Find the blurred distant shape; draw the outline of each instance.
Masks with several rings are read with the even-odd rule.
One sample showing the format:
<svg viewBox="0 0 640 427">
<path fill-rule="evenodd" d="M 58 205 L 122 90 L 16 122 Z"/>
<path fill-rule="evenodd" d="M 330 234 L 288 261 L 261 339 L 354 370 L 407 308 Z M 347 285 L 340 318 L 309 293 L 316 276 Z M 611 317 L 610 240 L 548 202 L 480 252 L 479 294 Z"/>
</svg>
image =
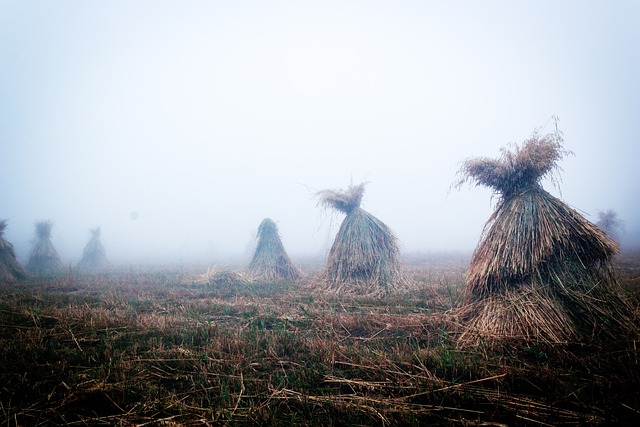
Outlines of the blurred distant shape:
<svg viewBox="0 0 640 427">
<path fill-rule="evenodd" d="M 617 212 L 610 209 L 598 212 L 598 220 L 596 223 L 597 226 L 604 231 L 611 238 L 619 242 L 620 233 L 624 225 L 623 221 L 619 218 Z"/>
<path fill-rule="evenodd" d="M 60 257 L 57 251 L 50 240 L 53 223 L 47 220 L 41 221 L 35 223 L 36 233 L 36 237 L 35 244 L 30 254 L 26 269 L 30 272 L 38 276 L 45 276 L 54 275 L 62 271 L 63 267 Z"/>
<path fill-rule="evenodd" d="M 137 220 L 139 217 L 139 213 L 136 211 L 131 211 L 129 214 L 129 218 L 132 220 Z"/>
<path fill-rule="evenodd" d="M 95 270 L 108 267 L 109 264 L 106 257 L 106 252 L 100 240 L 100 227 L 90 230 L 91 234 L 91 238 L 83 250 L 83 255 L 77 266 L 80 270 Z"/>
</svg>

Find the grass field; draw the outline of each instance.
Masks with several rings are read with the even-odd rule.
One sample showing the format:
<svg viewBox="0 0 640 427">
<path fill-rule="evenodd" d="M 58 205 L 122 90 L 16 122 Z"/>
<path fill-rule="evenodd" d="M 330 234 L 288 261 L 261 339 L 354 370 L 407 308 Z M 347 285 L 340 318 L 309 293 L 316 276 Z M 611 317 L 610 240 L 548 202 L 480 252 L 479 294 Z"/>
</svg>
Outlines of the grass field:
<svg viewBox="0 0 640 427">
<path fill-rule="evenodd" d="M 432 258 L 414 261 L 406 267 L 416 284 L 386 299 L 335 295 L 311 291 L 308 284 L 317 271 L 307 267 L 307 279 L 289 284 L 247 283 L 241 280 L 212 280 L 205 275 L 206 268 L 123 268 L 108 274 L 80 275 L 71 271 L 61 278 L 0 285 L 0 426 L 59 425 L 189 425 L 453 425 L 458 426 L 640 424 L 640 352 L 636 342 L 615 342 L 603 349 L 584 344 L 554 349 L 530 347 L 497 352 L 487 348 L 458 348 L 454 342 L 462 327 L 448 311 L 456 304 L 464 281 L 466 264 L 458 259 Z M 640 255 L 634 254 L 619 258 L 618 273 L 622 284 L 637 308 L 640 291 Z"/>
</svg>

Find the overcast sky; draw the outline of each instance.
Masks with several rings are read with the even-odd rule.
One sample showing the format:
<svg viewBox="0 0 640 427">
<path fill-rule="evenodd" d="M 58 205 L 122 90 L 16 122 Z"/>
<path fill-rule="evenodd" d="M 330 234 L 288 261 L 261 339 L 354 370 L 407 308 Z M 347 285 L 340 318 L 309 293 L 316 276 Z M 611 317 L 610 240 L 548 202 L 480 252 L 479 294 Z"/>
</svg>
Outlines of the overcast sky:
<svg viewBox="0 0 640 427">
<path fill-rule="evenodd" d="M 625 223 L 623 243 L 640 241 L 638 162 L 640 158 L 640 1 L 188 1 L 0 1 L 0 218 L 10 219 L 5 235 L 23 261 L 29 255 L 35 220 L 50 219 L 54 224 L 52 240 L 66 264 L 78 262 L 93 227 L 100 226 L 108 255 L 115 260 L 210 260 L 245 253 L 262 218 L 269 217 L 277 222 L 284 244 L 291 256 L 322 254 L 343 217 L 318 208 L 315 192 L 368 181 L 362 206 L 395 230 L 405 252 L 472 250 L 495 204 L 489 189 L 468 187 L 450 191 L 461 161 L 474 156 L 498 156 L 500 147 L 523 140 L 557 115 L 567 148 L 576 154 L 562 160 L 561 198 L 595 223 L 598 211 L 613 209 Z"/>
</svg>

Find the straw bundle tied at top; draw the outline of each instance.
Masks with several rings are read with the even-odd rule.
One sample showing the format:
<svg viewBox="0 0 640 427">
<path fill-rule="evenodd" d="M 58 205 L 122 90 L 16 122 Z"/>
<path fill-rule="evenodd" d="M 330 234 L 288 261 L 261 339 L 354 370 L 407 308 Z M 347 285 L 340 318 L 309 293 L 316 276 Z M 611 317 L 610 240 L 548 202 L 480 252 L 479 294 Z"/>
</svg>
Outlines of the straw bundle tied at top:
<svg viewBox="0 0 640 427">
<path fill-rule="evenodd" d="M 36 226 L 36 235 L 38 239 L 49 239 L 51 236 L 51 232 L 53 225 L 51 221 L 45 220 L 46 221 L 41 221 L 36 223 L 35 228 Z"/>
<path fill-rule="evenodd" d="M 255 252 L 249 267 L 250 274 L 256 279 L 267 281 L 292 280 L 298 279 L 301 275 L 300 271 L 295 267 L 289 258 L 283 245 L 275 222 L 269 218 L 265 218 L 259 226 L 257 236 L 258 241 Z"/>
<path fill-rule="evenodd" d="M 26 268 L 33 273 L 41 275 L 55 274 L 63 269 L 63 267 L 58 254 L 50 239 L 51 231 L 53 224 L 49 221 L 41 221 L 36 223 L 36 232 L 37 240 L 29 258 Z"/>
<path fill-rule="evenodd" d="M 343 213 L 347 214 L 360 207 L 365 188 L 365 182 L 357 185 L 351 185 L 346 191 L 338 190 L 324 190 L 319 192 L 318 195 L 321 205 L 327 208 L 333 208 Z"/>
<path fill-rule="evenodd" d="M 515 144 L 510 147 L 501 149 L 501 156 L 498 160 L 484 157 L 465 160 L 459 172 L 460 179 L 455 186 L 459 187 L 467 182 L 492 188 L 504 198 L 508 198 L 529 187 L 538 185 L 543 178 L 549 177 L 554 181 L 559 170 L 558 161 L 572 152 L 563 149 L 562 144 L 563 140 L 559 131 L 543 136 L 537 130 L 521 147 Z"/>
<path fill-rule="evenodd" d="M 387 225 L 360 207 L 364 191 L 365 184 L 351 185 L 346 191 L 325 190 L 318 193 L 321 206 L 332 208 L 346 214 L 328 255 L 326 265 L 320 280 L 320 287 L 338 292 L 347 291 L 370 294 L 387 294 L 394 287 L 403 280 L 399 266 L 399 246 L 396 238 Z"/>
<path fill-rule="evenodd" d="M 557 198 L 545 191 L 539 183 L 542 178 L 558 171 L 557 161 L 570 152 L 562 149 L 562 138 L 556 127 L 556 133 L 542 136 L 537 131 L 521 146 L 515 146 L 512 151 L 503 148 L 500 159 L 471 159 L 463 163 L 457 187 L 468 181 L 493 188 L 500 197 L 497 207 L 485 226 L 482 238 L 472 257 L 466 280 L 465 305 L 458 311 L 470 326 L 460 340 L 472 342 L 476 340 L 497 342 L 518 339 L 548 343 L 556 343 L 598 337 L 609 339 L 634 328 L 630 309 L 621 294 L 611 268 L 611 260 L 620 248 L 605 233 Z"/>
<path fill-rule="evenodd" d="M 106 256 L 106 252 L 101 242 L 100 237 L 101 231 L 99 227 L 91 230 L 91 238 L 83 250 L 83 255 L 77 266 L 79 269 L 98 269 L 106 267 L 109 265 Z"/>
</svg>

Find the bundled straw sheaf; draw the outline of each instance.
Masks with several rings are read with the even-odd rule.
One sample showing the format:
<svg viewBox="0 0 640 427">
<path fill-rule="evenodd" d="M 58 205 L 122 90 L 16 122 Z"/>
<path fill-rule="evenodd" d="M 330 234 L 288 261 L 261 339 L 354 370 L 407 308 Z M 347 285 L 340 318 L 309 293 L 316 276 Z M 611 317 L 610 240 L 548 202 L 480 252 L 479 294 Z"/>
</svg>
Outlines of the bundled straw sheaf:
<svg viewBox="0 0 640 427">
<path fill-rule="evenodd" d="M 589 269 L 606 268 L 607 263 L 618 252 L 618 245 L 606 236 L 602 231 L 564 203 L 539 187 L 533 187 L 527 191 L 520 193 L 518 197 L 508 198 L 501 201 L 487 223 L 483 237 L 473 255 L 469 269 L 467 281 L 473 294 L 478 296 L 499 291 L 532 275 L 539 274 L 541 270 L 549 266 L 551 260 L 557 259 L 568 263 L 575 262 Z"/>
<path fill-rule="evenodd" d="M 346 214 L 332 246 L 329 252 L 325 268 L 320 278 L 319 287 L 338 292 L 385 295 L 404 280 L 400 270 L 400 251 L 396 237 L 386 224 L 361 208 L 360 205 L 364 191 L 364 184 L 349 187 L 346 191 L 336 191 L 326 190 L 318 193 L 321 205 L 333 208 Z"/>
<path fill-rule="evenodd" d="M 50 239 L 53 224 L 49 221 L 41 221 L 35 224 L 36 230 L 36 241 L 29 258 L 26 268 L 29 271 L 37 275 L 49 275 L 59 273 L 63 268 L 60 258 Z"/>
<path fill-rule="evenodd" d="M 0 220 L 0 282 L 12 283 L 16 281 L 27 277 L 27 273 L 22 266 L 17 260 L 14 250 L 13 245 L 5 239 L 3 235 L 7 224 L 7 220 Z"/>
<path fill-rule="evenodd" d="M 255 252 L 249 267 L 249 273 L 254 279 L 271 282 L 296 280 L 301 277 L 301 273 L 293 264 L 285 250 L 280 237 L 276 223 L 269 218 L 265 218 L 259 226 L 257 236 L 258 241 Z"/>
<path fill-rule="evenodd" d="M 36 223 L 35 225 L 36 231 L 36 237 L 39 239 L 50 239 L 52 230 L 53 224 L 51 221 L 45 220 L 46 221 L 41 221 Z"/>
<path fill-rule="evenodd" d="M 630 308 L 622 296 L 612 271 L 611 261 L 619 246 L 593 224 L 541 187 L 539 180 L 558 169 L 557 161 L 568 152 L 562 149 L 562 139 L 557 129 L 555 134 L 543 136 L 536 132 L 524 145 L 513 150 L 503 150 L 499 160 L 486 159 L 468 160 L 462 166 L 459 184 L 469 181 L 494 188 L 500 197 L 497 207 L 487 223 L 481 240 L 472 257 L 466 280 L 465 304 L 457 311 L 470 326 L 461 337 L 462 343 L 501 343 L 519 341 L 553 344 L 594 339 L 611 339 L 634 329 Z"/>
<path fill-rule="evenodd" d="M 553 180 L 559 171 L 558 161 L 572 152 L 564 150 L 562 146 L 563 139 L 559 130 L 551 134 L 541 135 L 539 129 L 521 146 L 514 144 L 509 147 L 501 149 L 501 155 L 500 159 L 482 158 L 469 159 L 464 162 L 459 173 L 460 178 L 457 184 L 458 189 L 463 183 L 470 182 L 492 188 L 504 198 L 508 198 L 530 187 L 538 184 L 543 178 L 549 177 Z"/>
<path fill-rule="evenodd" d="M 90 230 L 91 234 L 91 238 L 83 250 L 83 255 L 77 266 L 79 269 L 86 270 L 93 270 L 106 268 L 109 264 L 106 256 L 106 252 L 101 242 L 100 237 L 101 231 L 99 226 L 97 228 Z"/>
<path fill-rule="evenodd" d="M 365 188 L 366 183 L 361 183 L 361 184 L 349 186 L 347 190 L 324 190 L 317 193 L 320 205 L 326 208 L 331 208 L 339 211 L 345 214 L 349 214 L 356 209 L 360 208 Z"/>
</svg>

